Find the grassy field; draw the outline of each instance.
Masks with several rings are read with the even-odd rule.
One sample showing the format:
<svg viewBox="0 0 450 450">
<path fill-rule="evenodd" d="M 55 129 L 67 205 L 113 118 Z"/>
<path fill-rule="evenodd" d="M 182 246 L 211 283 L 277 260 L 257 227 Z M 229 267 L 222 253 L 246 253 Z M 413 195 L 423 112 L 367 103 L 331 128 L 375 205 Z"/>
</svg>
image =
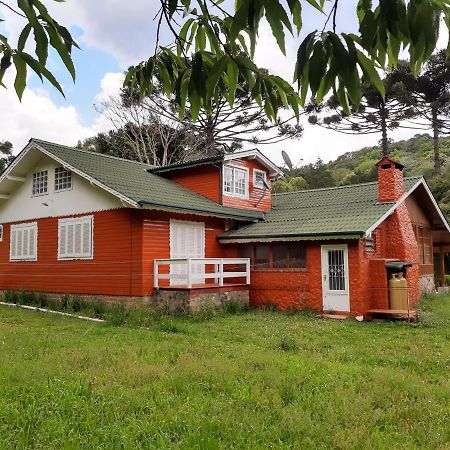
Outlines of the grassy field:
<svg viewBox="0 0 450 450">
<path fill-rule="evenodd" d="M 267 311 L 254 311 L 205 320 L 178 317 L 159 317 L 146 329 L 96 324 L 0 306 L 0 448 L 58 449 L 63 448 L 105 449 L 164 448 L 226 449 L 235 448 L 343 448 L 373 449 L 412 448 L 450 449 L 450 297 L 441 297 L 423 302 L 422 321 L 417 324 L 395 323 L 363 323 L 325 320 L 306 314 L 283 314 Z"/>
</svg>

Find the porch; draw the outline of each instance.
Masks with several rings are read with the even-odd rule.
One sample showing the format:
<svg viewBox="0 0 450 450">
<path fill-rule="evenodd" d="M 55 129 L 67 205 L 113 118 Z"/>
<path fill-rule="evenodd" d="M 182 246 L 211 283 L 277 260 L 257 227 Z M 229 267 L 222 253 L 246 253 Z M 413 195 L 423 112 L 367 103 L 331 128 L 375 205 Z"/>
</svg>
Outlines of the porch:
<svg viewBox="0 0 450 450">
<path fill-rule="evenodd" d="M 237 287 L 248 286 L 250 283 L 250 258 L 172 258 L 168 259 L 154 259 L 154 288 L 168 290 L 209 290 L 213 289 L 222 291 L 231 290 Z"/>
</svg>

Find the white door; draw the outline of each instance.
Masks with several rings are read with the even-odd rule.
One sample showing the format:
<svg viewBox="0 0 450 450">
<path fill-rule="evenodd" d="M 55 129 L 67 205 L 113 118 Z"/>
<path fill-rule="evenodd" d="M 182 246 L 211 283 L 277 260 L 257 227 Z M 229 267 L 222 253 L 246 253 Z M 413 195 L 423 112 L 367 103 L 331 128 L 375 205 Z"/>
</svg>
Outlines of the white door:
<svg viewBox="0 0 450 450">
<path fill-rule="evenodd" d="M 205 258 L 205 224 L 200 222 L 170 220 L 170 258 Z M 200 263 L 192 265 L 192 284 L 204 283 L 204 265 Z M 170 270 L 170 274 L 187 275 L 187 268 L 185 264 L 171 264 Z M 187 285 L 187 278 L 171 279 L 171 285 Z"/>
<path fill-rule="evenodd" d="M 322 254 L 321 258 L 322 264 L 322 281 L 323 303 L 323 310 L 330 311 L 342 311 L 346 312 L 350 311 L 349 290 L 348 252 L 348 245 L 337 245 L 335 246 L 322 246 Z"/>
</svg>

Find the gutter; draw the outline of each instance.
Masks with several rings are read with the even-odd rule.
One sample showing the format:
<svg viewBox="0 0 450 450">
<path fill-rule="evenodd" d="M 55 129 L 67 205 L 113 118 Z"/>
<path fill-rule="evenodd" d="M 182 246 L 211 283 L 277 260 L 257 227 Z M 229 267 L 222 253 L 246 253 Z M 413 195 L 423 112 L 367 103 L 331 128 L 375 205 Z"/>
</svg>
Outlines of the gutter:
<svg viewBox="0 0 450 450">
<path fill-rule="evenodd" d="M 307 238 L 309 237 L 314 238 L 324 236 L 336 236 L 337 238 L 340 236 L 354 236 L 354 238 L 361 238 L 364 236 L 364 232 L 360 231 L 356 232 L 357 231 L 350 232 L 340 232 L 318 233 L 296 234 L 277 234 L 255 235 L 235 236 L 231 237 L 225 236 L 218 236 L 217 240 L 238 240 L 261 239 L 286 238 Z"/>
<path fill-rule="evenodd" d="M 140 206 L 150 206 L 162 208 L 172 210 L 176 212 L 184 211 L 192 213 L 200 213 L 214 216 L 224 218 L 230 218 L 249 221 L 254 222 L 258 222 L 264 219 L 264 216 L 259 217 L 251 217 L 243 215 L 235 214 L 231 214 L 216 212 L 206 209 L 197 208 L 189 207 L 182 207 L 161 203 L 157 202 L 143 201 L 139 201 L 138 204 Z"/>
<path fill-rule="evenodd" d="M 194 167 L 199 166 L 213 162 L 223 161 L 223 156 L 216 156 L 207 158 L 197 161 L 192 161 L 179 164 L 180 165 L 165 166 L 147 169 L 147 172 L 156 174 L 159 173 L 167 172 L 180 169 Z"/>
</svg>

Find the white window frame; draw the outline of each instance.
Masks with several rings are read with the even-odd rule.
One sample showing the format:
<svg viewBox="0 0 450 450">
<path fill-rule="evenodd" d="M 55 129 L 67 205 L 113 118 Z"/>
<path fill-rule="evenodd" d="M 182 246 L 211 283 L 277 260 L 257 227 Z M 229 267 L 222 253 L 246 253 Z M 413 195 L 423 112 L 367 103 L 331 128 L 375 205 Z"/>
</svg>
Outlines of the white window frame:
<svg viewBox="0 0 450 450">
<path fill-rule="evenodd" d="M 13 224 L 10 227 L 10 262 L 21 261 L 37 261 L 37 256 L 38 230 L 38 226 L 37 222 L 27 222 L 29 223 Z M 13 256 L 12 242 L 13 232 L 21 229 L 23 233 L 24 228 L 28 230 L 33 229 L 34 231 L 34 242 L 33 255 L 28 255 L 24 256 L 23 254 L 19 256 Z M 23 249 L 23 242 L 22 247 Z"/>
<path fill-rule="evenodd" d="M 61 166 L 54 169 L 54 189 L 55 193 L 63 192 L 72 190 L 73 184 L 73 176 L 72 171 L 71 171 L 67 169 L 62 166 Z M 62 168 L 63 173 L 67 173 L 68 174 L 67 179 L 70 180 L 70 186 L 65 188 L 59 189 L 57 187 L 57 171 L 60 171 Z"/>
<path fill-rule="evenodd" d="M 71 260 L 92 260 L 94 256 L 94 219 L 93 215 L 79 217 L 59 219 L 58 222 L 58 261 Z M 60 245 L 61 244 L 60 237 L 62 227 L 66 225 L 70 224 L 74 225 L 81 224 L 83 230 L 83 225 L 87 223 L 90 224 L 90 245 L 89 252 L 85 253 L 82 251 L 78 253 L 74 251 L 71 253 L 62 255 Z M 81 242 L 80 247 L 82 249 L 83 237 L 81 234 Z M 67 245 L 67 235 L 66 237 L 66 247 Z"/>
<path fill-rule="evenodd" d="M 32 197 L 36 197 L 40 196 L 47 195 L 49 191 L 49 172 L 46 168 L 45 170 L 40 170 L 32 173 Z M 39 175 L 42 176 L 42 174 L 46 174 L 46 190 L 43 192 L 34 193 L 35 181 L 35 175 Z"/>
<path fill-rule="evenodd" d="M 254 188 L 263 189 L 265 188 L 265 182 L 267 185 L 267 174 L 265 171 L 257 169 L 254 169 L 253 172 L 253 186 Z M 257 174 L 262 174 L 263 176 L 264 181 L 261 183 L 257 183 Z"/>
<path fill-rule="evenodd" d="M 245 199 L 249 199 L 249 169 L 246 167 L 242 167 L 228 164 L 223 166 L 223 183 L 222 190 L 224 196 Z M 235 192 L 235 181 L 234 172 L 236 171 L 240 171 L 244 172 L 245 176 L 245 194 L 240 194 Z M 233 170 L 233 179 L 232 184 L 233 192 L 229 192 L 225 190 L 225 179 L 226 181 L 225 172 L 228 168 Z"/>
</svg>

